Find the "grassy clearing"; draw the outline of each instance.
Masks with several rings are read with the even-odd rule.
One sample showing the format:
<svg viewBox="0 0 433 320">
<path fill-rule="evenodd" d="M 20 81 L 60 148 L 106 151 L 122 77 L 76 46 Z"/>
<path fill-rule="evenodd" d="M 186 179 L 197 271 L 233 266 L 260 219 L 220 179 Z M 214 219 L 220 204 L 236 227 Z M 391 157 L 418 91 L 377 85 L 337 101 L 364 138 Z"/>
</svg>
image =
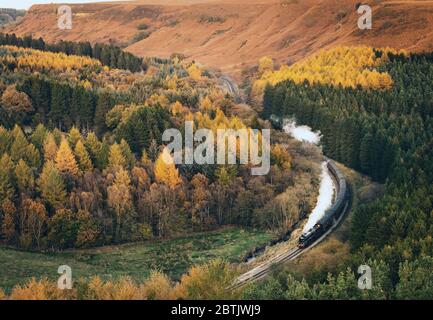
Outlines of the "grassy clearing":
<svg viewBox="0 0 433 320">
<path fill-rule="evenodd" d="M 258 245 L 264 244 L 272 238 L 272 234 L 258 231 L 233 228 L 229 228 L 218 231 L 198 234 L 181 238 L 148 242 L 144 243 L 105 247 L 96 249 L 78 250 L 59 253 L 36 253 L 19 251 L 0 247 L 0 286 L 8 291 L 16 284 L 25 282 L 32 277 L 47 277 L 54 280 L 58 278 L 57 269 L 60 265 L 66 264 L 72 268 L 74 278 L 99 276 L 105 279 L 111 278 L 115 279 L 122 276 L 129 276 L 135 280 L 140 281 L 146 278 L 151 270 L 159 270 L 166 273 L 174 279 L 178 279 L 190 266 L 208 261 L 217 258 L 223 258 L 230 262 L 239 262 L 248 251 Z"/>
</svg>

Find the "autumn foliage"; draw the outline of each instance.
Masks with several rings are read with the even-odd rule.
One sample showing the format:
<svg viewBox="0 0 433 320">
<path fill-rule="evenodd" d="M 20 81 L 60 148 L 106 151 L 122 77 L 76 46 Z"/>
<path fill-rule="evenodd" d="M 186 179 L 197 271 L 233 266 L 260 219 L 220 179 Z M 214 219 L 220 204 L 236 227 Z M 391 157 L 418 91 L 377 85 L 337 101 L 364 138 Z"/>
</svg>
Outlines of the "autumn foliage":
<svg viewBox="0 0 433 320">
<path fill-rule="evenodd" d="M 260 78 L 254 82 L 252 90 L 253 96 L 257 97 L 263 94 L 264 89 L 267 84 L 274 85 L 286 80 L 291 80 L 297 84 L 307 81 L 311 84 L 329 84 L 329 85 L 355 88 L 359 86 L 366 89 L 370 88 L 375 89 L 390 89 L 394 83 L 391 77 L 388 73 L 379 71 L 380 64 L 386 61 L 388 52 L 397 54 L 396 50 L 388 48 L 382 49 L 383 55 L 376 55 L 377 51 L 370 47 L 362 46 L 356 47 L 338 47 L 327 50 L 322 50 L 290 66 L 284 65 L 278 70 L 274 72 L 272 62 L 269 58 L 263 58 L 260 62 Z"/>
</svg>

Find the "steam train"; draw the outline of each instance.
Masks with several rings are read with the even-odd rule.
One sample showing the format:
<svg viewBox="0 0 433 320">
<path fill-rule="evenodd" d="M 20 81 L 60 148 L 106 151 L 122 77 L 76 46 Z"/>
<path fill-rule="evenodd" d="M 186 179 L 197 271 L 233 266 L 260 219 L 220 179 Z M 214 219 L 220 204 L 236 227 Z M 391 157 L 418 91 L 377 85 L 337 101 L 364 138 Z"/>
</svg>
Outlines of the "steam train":
<svg viewBox="0 0 433 320">
<path fill-rule="evenodd" d="M 347 201 L 350 196 L 348 188 L 345 177 L 332 161 L 328 160 L 327 163 L 327 167 L 336 182 L 337 188 L 337 194 L 335 200 L 333 204 L 330 208 L 326 210 L 324 216 L 310 229 L 306 232 L 301 235 L 298 242 L 298 247 L 302 249 L 308 247 L 318 239 L 330 229 L 338 219 L 344 212 L 346 205 Z"/>
</svg>

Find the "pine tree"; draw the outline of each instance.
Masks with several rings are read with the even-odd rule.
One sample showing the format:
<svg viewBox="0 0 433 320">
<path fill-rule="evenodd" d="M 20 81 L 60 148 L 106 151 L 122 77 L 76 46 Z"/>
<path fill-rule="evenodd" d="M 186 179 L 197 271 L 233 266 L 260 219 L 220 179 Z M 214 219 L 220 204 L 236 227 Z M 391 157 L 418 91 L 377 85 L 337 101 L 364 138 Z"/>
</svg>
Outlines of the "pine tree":
<svg viewBox="0 0 433 320">
<path fill-rule="evenodd" d="M 123 154 L 121 146 L 119 144 L 115 143 L 110 148 L 109 159 L 108 161 L 109 167 L 116 168 L 126 168 L 127 161 L 124 155 Z"/>
<path fill-rule="evenodd" d="M 12 199 L 12 198 L 14 194 L 14 189 L 12 183 L 12 177 L 13 163 L 11 159 L 7 153 L 5 153 L 0 159 L 0 203 L 2 203 L 7 199 Z"/>
<path fill-rule="evenodd" d="M 80 131 L 74 126 L 70 129 L 68 137 L 68 141 L 73 148 L 74 148 L 78 141 L 82 139 L 82 137 Z"/>
<path fill-rule="evenodd" d="M 41 157 L 39 152 L 33 144 L 29 143 L 25 151 L 23 158 L 30 167 L 30 168 L 34 169 L 38 169 L 41 165 Z"/>
<path fill-rule="evenodd" d="M 94 122 L 97 134 L 99 135 L 103 133 L 107 130 L 106 123 L 106 115 L 109 111 L 113 105 L 113 102 L 109 93 L 105 92 L 99 96 L 95 112 L 95 117 Z"/>
<path fill-rule="evenodd" d="M 31 195 L 33 192 L 35 184 L 34 176 L 32 171 L 30 167 L 21 158 L 15 168 L 15 177 L 19 191 L 22 193 L 25 193 Z"/>
<path fill-rule="evenodd" d="M 84 172 L 92 171 L 93 169 L 93 165 L 89 155 L 84 145 L 80 139 L 76 144 L 75 149 L 75 154 L 78 160 L 78 164 L 81 171 Z"/>
<path fill-rule="evenodd" d="M 13 130 L 12 132 L 13 142 L 11 146 L 11 157 L 14 162 L 18 162 L 17 161 L 25 156 L 28 144 L 28 142 L 24 134 L 20 128 L 16 125 Z"/>
<path fill-rule="evenodd" d="M 373 141 L 373 136 L 369 133 L 368 132 L 363 138 L 361 142 L 359 160 L 360 158 L 360 165 L 362 172 L 366 173 L 367 174 L 371 174 L 374 165 L 372 160 L 371 159 L 371 153 Z"/>
<path fill-rule="evenodd" d="M 123 139 L 122 138 L 120 145 L 120 147 L 124 156 L 126 160 L 128 170 L 135 166 L 136 160 L 135 156 L 131 150 L 127 142 Z"/>
<path fill-rule="evenodd" d="M 43 150 L 44 142 L 46 138 L 48 133 L 46 127 L 42 124 L 38 124 L 31 136 L 31 142 L 38 150 L 42 152 Z"/>
<path fill-rule="evenodd" d="M 63 208 L 66 198 L 66 192 L 64 183 L 62 178 L 53 161 L 49 161 L 45 163 L 45 164 L 38 180 L 38 186 L 41 193 L 43 199 L 49 203 L 52 207 L 57 208 Z"/>
<path fill-rule="evenodd" d="M 4 128 L 5 127 L 0 126 L 0 155 L 1 155 L 9 151 L 9 148 L 11 143 L 11 139 L 9 131 Z"/>
<path fill-rule="evenodd" d="M 61 143 L 55 159 L 56 167 L 61 173 L 69 175 L 73 177 L 77 177 L 79 173 L 79 169 L 73 153 L 66 139 L 63 139 Z"/>
<path fill-rule="evenodd" d="M 52 133 L 48 133 L 43 146 L 44 152 L 44 156 L 45 162 L 47 162 L 55 159 L 56 155 L 57 155 L 58 147 L 53 134 Z"/>
</svg>

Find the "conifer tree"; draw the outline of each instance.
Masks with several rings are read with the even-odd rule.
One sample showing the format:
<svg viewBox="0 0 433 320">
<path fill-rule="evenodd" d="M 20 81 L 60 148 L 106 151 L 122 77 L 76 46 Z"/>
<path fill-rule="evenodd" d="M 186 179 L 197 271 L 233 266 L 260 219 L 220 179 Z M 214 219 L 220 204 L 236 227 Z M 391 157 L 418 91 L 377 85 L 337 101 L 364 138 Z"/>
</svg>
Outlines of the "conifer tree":
<svg viewBox="0 0 433 320">
<path fill-rule="evenodd" d="M 74 125 L 70 130 L 69 132 L 68 141 L 69 142 L 71 147 L 75 147 L 75 146 L 80 139 L 81 141 L 82 137 L 80 132 Z"/>
<path fill-rule="evenodd" d="M 12 160 L 16 162 L 24 156 L 25 156 L 27 147 L 28 146 L 28 142 L 24 134 L 20 128 L 16 125 L 13 130 L 12 133 L 13 141 L 11 147 L 11 156 Z"/>
<path fill-rule="evenodd" d="M 41 157 L 39 152 L 33 144 L 29 143 L 24 154 L 23 158 L 29 166 L 30 168 L 34 169 L 38 169 L 41 165 Z"/>
<path fill-rule="evenodd" d="M 31 142 L 38 150 L 42 152 L 43 150 L 44 143 L 48 133 L 46 127 L 42 124 L 38 124 L 31 136 Z"/>
<path fill-rule="evenodd" d="M 109 159 L 108 162 L 109 167 L 116 168 L 126 168 L 127 162 L 127 161 L 122 151 L 122 149 L 120 145 L 116 143 L 110 147 Z"/>
<path fill-rule="evenodd" d="M 17 164 L 15 168 L 15 177 L 19 191 L 22 193 L 25 193 L 31 195 L 33 192 L 35 184 L 34 176 L 32 171 L 30 167 L 26 164 L 26 162 L 21 159 L 20 159 Z"/>
<path fill-rule="evenodd" d="M 12 183 L 12 177 L 13 163 L 11 159 L 7 153 L 5 153 L 0 159 L 0 203 L 2 203 L 7 199 L 12 199 L 12 198 L 14 194 L 14 189 Z"/>
<path fill-rule="evenodd" d="M 97 132 L 99 136 L 101 134 L 107 130 L 106 121 L 106 115 L 113 105 L 113 102 L 109 93 L 108 92 L 104 92 L 99 96 L 95 112 L 95 118 L 94 123 L 96 128 L 96 132 Z"/>
<path fill-rule="evenodd" d="M 66 139 L 63 139 L 61 143 L 55 159 L 56 167 L 60 173 L 67 174 L 73 177 L 77 177 L 79 173 L 79 169 L 73 153 Z"/>
<path fill-rule="evenodd" d="M 66 198 L 66 191 L 63 179 L 62 178 L 53 161 L 49 161 L 45 163 L 45 164 L 38 180 L 38 186 L 41 193 L 43 199 L 50 204 L 53 208 L 60 208 L 64 205 Z"/>
<path fill-rule="evenodd" d="M 48 133 L 48 134 L 44 142 L 43 148 L 44 150 L 44 156 L 45 162 L 47 162 L 55 159 L 56 155 L 57 155 L 58 147 L 55 140 L 54 136 L 52 133 Z"/>
<path fill-rule="evenodd" d="M 76 144 L 75 149 L 75 154 L 77 158 L 79 167 L 82 172 L 86 172 L 94 170 L 93 169 L 93 165 L 89 155 L 84 145 L 80 139 Z"/>
<path fill-rule="evenodd" d="M 130 169 L 135 166 L 136 160 L 134 153 L 131 150 L 127 142 L 123 139 L 122 139 L 120 143 L 120 147 L 124 156 L 125 157 L 128 169 Z"/>
<path fill-rule="evenodd" d="M 5 153 L 8 152 L 10 146 L 11 140 L 10 136 L 9 131 L 4 128 L 5 127 L 0 126 L 0 155 Z"/>
</svg>

